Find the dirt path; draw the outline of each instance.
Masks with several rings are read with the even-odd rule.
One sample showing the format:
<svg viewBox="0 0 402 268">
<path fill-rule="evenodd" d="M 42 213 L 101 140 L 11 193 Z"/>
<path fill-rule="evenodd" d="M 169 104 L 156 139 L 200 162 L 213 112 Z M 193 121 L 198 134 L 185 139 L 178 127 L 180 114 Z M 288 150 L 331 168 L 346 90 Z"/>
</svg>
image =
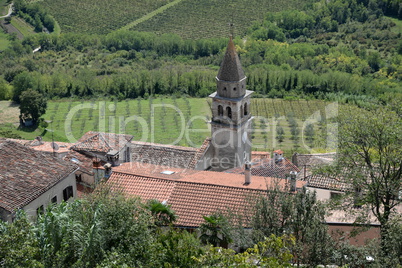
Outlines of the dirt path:
<svg viewBox="0 0 402 268">
<path fill-rule="evenodd" d="M 134 21 L 126 25 L 119 29 L 120 30 L 128 30 L 145 21 L 161 13 L 167 9 L 179 3 L 184 0 L 175 0 L 153 11 Z"/>
<path fill-rule="evenodd" d="M 11 16 L 13 9 L 12 10 L 13 4 L 12 2 L 9 6 L 9 10 L 7 14 L 3 16 L 0 16 L 0 20 L 2 18 L 5 18 Z"/>
</svg>

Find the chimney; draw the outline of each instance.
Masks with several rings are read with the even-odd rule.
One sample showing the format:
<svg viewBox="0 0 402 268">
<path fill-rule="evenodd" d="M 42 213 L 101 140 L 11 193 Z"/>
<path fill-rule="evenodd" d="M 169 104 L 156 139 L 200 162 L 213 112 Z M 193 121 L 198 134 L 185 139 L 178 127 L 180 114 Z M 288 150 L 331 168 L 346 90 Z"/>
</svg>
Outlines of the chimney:
<svg viewBox="0 0 402 268">
<path fill-rule="evenodd" d="M 295 192 L 297 190 L 296 187 L 296 180 L 297 172 L 293 171 L 291 171 L 290 174 L 290 192 Z"/>
<path fill-rule="evenodd" d="M 274 159 L 275 163 L 277 163 L 283 159 L 283 151 L 281 150 L 275 150 L 274 153 Z"/>
<path fill-rule="evenodd" d="M 245 185 L 249 185 L 251 182 L 251 164 L 250 162 L 246 162 L 245 165 L 244 176 L 245 174 Z"/>
<path fill-rule="evenodd" d="M 97 168 L 101 167 L 101 163 L 99 159 L 98 158 L 94 158 L 93 163 L 93 168 Z"/>
</svg>

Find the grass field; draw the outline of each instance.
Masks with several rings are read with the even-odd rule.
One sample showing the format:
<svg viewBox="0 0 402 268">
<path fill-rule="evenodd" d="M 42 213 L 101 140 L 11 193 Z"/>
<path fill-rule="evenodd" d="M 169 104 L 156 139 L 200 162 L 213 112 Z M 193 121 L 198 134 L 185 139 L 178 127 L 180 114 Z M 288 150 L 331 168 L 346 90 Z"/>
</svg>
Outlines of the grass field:
<svg viewBox="0 0 402 268">
<path fill-rule="evenodd" d="M 130 134 L 137 140 L 167 144 L 175 144 L 184 146 L 199 147 L 205 138 L 210 136 L 210 130 L 208 122 L 211 118 L 210 105 L 210 99 L 185 98 L 159 98 L 144 100 L 106 101 L 50 101 L 44 119 L 53 121 L 47 128 L 54 130 L 54 140 L 73 142 L 81 137 L 88 130 Z M 297 151 L 301 152 L 305 149 L 301 136 L 303 132 L 303 124 L 316 113 L 320 113 L 325 119 L 325 110 L 328 103 L 317 100 L 308 101 L 304 100 L 289 101 L 280 99 L 252 99 L 252 109 L 254 130 L 252 134 L 254 150 L 272 150 L 280 148 L 288 152 Z M 51 140 L 51 133 L 39 127 L 35 129 L 18 129 L 18 108 L 3 100 L 0 104 L 0 134 L 7 131 L 26 139 L 32 139 L 39 135 L 43 135 L 45 140 Z M 306 146 L 318 149 L 324 147 L 326 129 L 322 122 L 315 122 L 314 127 L 314 142 L 305 142 Z M 292 139 L 291 128 L 288 121 L 290 117 L 294 117 L 298 125 L 299 133 L 297 140 Z M 276 137 L 276 129 L 280 125 L 285 131 L 283 142 L 279 142 Z"/>
<path fill-rule="evenodd" d="M 0 27 L 0 51 L 3 50 L 4 50 L 8 47 L 9 43 L 9 41 L 7 37 L 7 33 L 6 35 L 1 29 Z"/>
<path fill-rule="evenodd" d="M 392 31 L 398 34 L 401 33 L 402 35 L 402 21 L 398 19 L 390 17 L 387 18 L 391 19 L 395 24 L 395 25 L 392 29 Z"/>
<path fill-rule="evenodd" d="M 0 0 L 0 16 L 6 15 L 9 9 L 8 10 L 9 3 L 8 5 L 7 0 Z"/>
<path fill-rule="evenodd" d="M 13 18 L 12 16 L 11 24 L 25 37 L 35 34 L 34 28 L 29 24 L 27 23 L 22 19 L 14 16 Z"/>
<path fill-rule="evenodd" d="M 223 37 L 228 36 L 229 32 L 228 23 L 234 23 L 235 27 L 235 35 L 242 35 L 247 28 L 256 20 L 262 20 L 265 14 L 269 11 L 280 11 L 286 9 L 300 7 L 304 1 L 285 0 L 287 1 L 272 0 L 268 1 L 262 0 L 251 0 L 247 1 L 239 0 L 184 0 L 178 4 L 142 23 L 133 28 L 134 30 L 147 31 L 159 33 L 174 33 L 186 38 L 198 39 L 212 37 Z"/>
</svg>

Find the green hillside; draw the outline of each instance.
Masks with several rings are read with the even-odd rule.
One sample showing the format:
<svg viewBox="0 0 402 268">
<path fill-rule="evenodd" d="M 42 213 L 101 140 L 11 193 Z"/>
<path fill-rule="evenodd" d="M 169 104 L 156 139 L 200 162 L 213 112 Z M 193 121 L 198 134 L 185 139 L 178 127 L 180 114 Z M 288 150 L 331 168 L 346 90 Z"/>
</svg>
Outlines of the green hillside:
<svg viewBox="0 0 402 268">
<path fill-rule="evenodd" d="M 300 1 L 288 0 L 284 1 L 274 0 L 269 1 L 259 0 L 252 0 L 248 1 L 240 0 L 184 0 L 179 4 L 152 18 L 134 27 L 134 30 L 145 31 L 149 31 L 159 33 L 174 33 L 186 38 L 198 39 L 203 38 L 227 36 L 229 31 L 228 24 L 231 22 L 235 24 L 235 34 L 242 36 L 247 27 L 251 26 L 252 22 L 258 20 L 262 20 L 268 11 L 279 11 L 288 9 L 301 7 L 305 1 Z"/>
</svg>

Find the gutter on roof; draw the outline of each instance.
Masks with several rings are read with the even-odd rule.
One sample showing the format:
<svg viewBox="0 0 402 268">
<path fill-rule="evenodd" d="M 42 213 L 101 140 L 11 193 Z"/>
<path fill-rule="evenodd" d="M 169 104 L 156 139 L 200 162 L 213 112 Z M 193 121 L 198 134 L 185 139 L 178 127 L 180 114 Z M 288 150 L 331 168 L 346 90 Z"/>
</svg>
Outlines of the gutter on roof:
<svg viewBox="0 0 402 268">
<path fill-rule="evenodd" d="M 362 223 L 355 223 L 339 222 L 323 222 L 328 225 L 333 225 L 331 226 L 335 225 L 350 226 L 368 226 L 366 225 L 374 227 L 379 227 L 382 225 L 375 223 L 370 223 L 366 224 Z"/>
</svg>

